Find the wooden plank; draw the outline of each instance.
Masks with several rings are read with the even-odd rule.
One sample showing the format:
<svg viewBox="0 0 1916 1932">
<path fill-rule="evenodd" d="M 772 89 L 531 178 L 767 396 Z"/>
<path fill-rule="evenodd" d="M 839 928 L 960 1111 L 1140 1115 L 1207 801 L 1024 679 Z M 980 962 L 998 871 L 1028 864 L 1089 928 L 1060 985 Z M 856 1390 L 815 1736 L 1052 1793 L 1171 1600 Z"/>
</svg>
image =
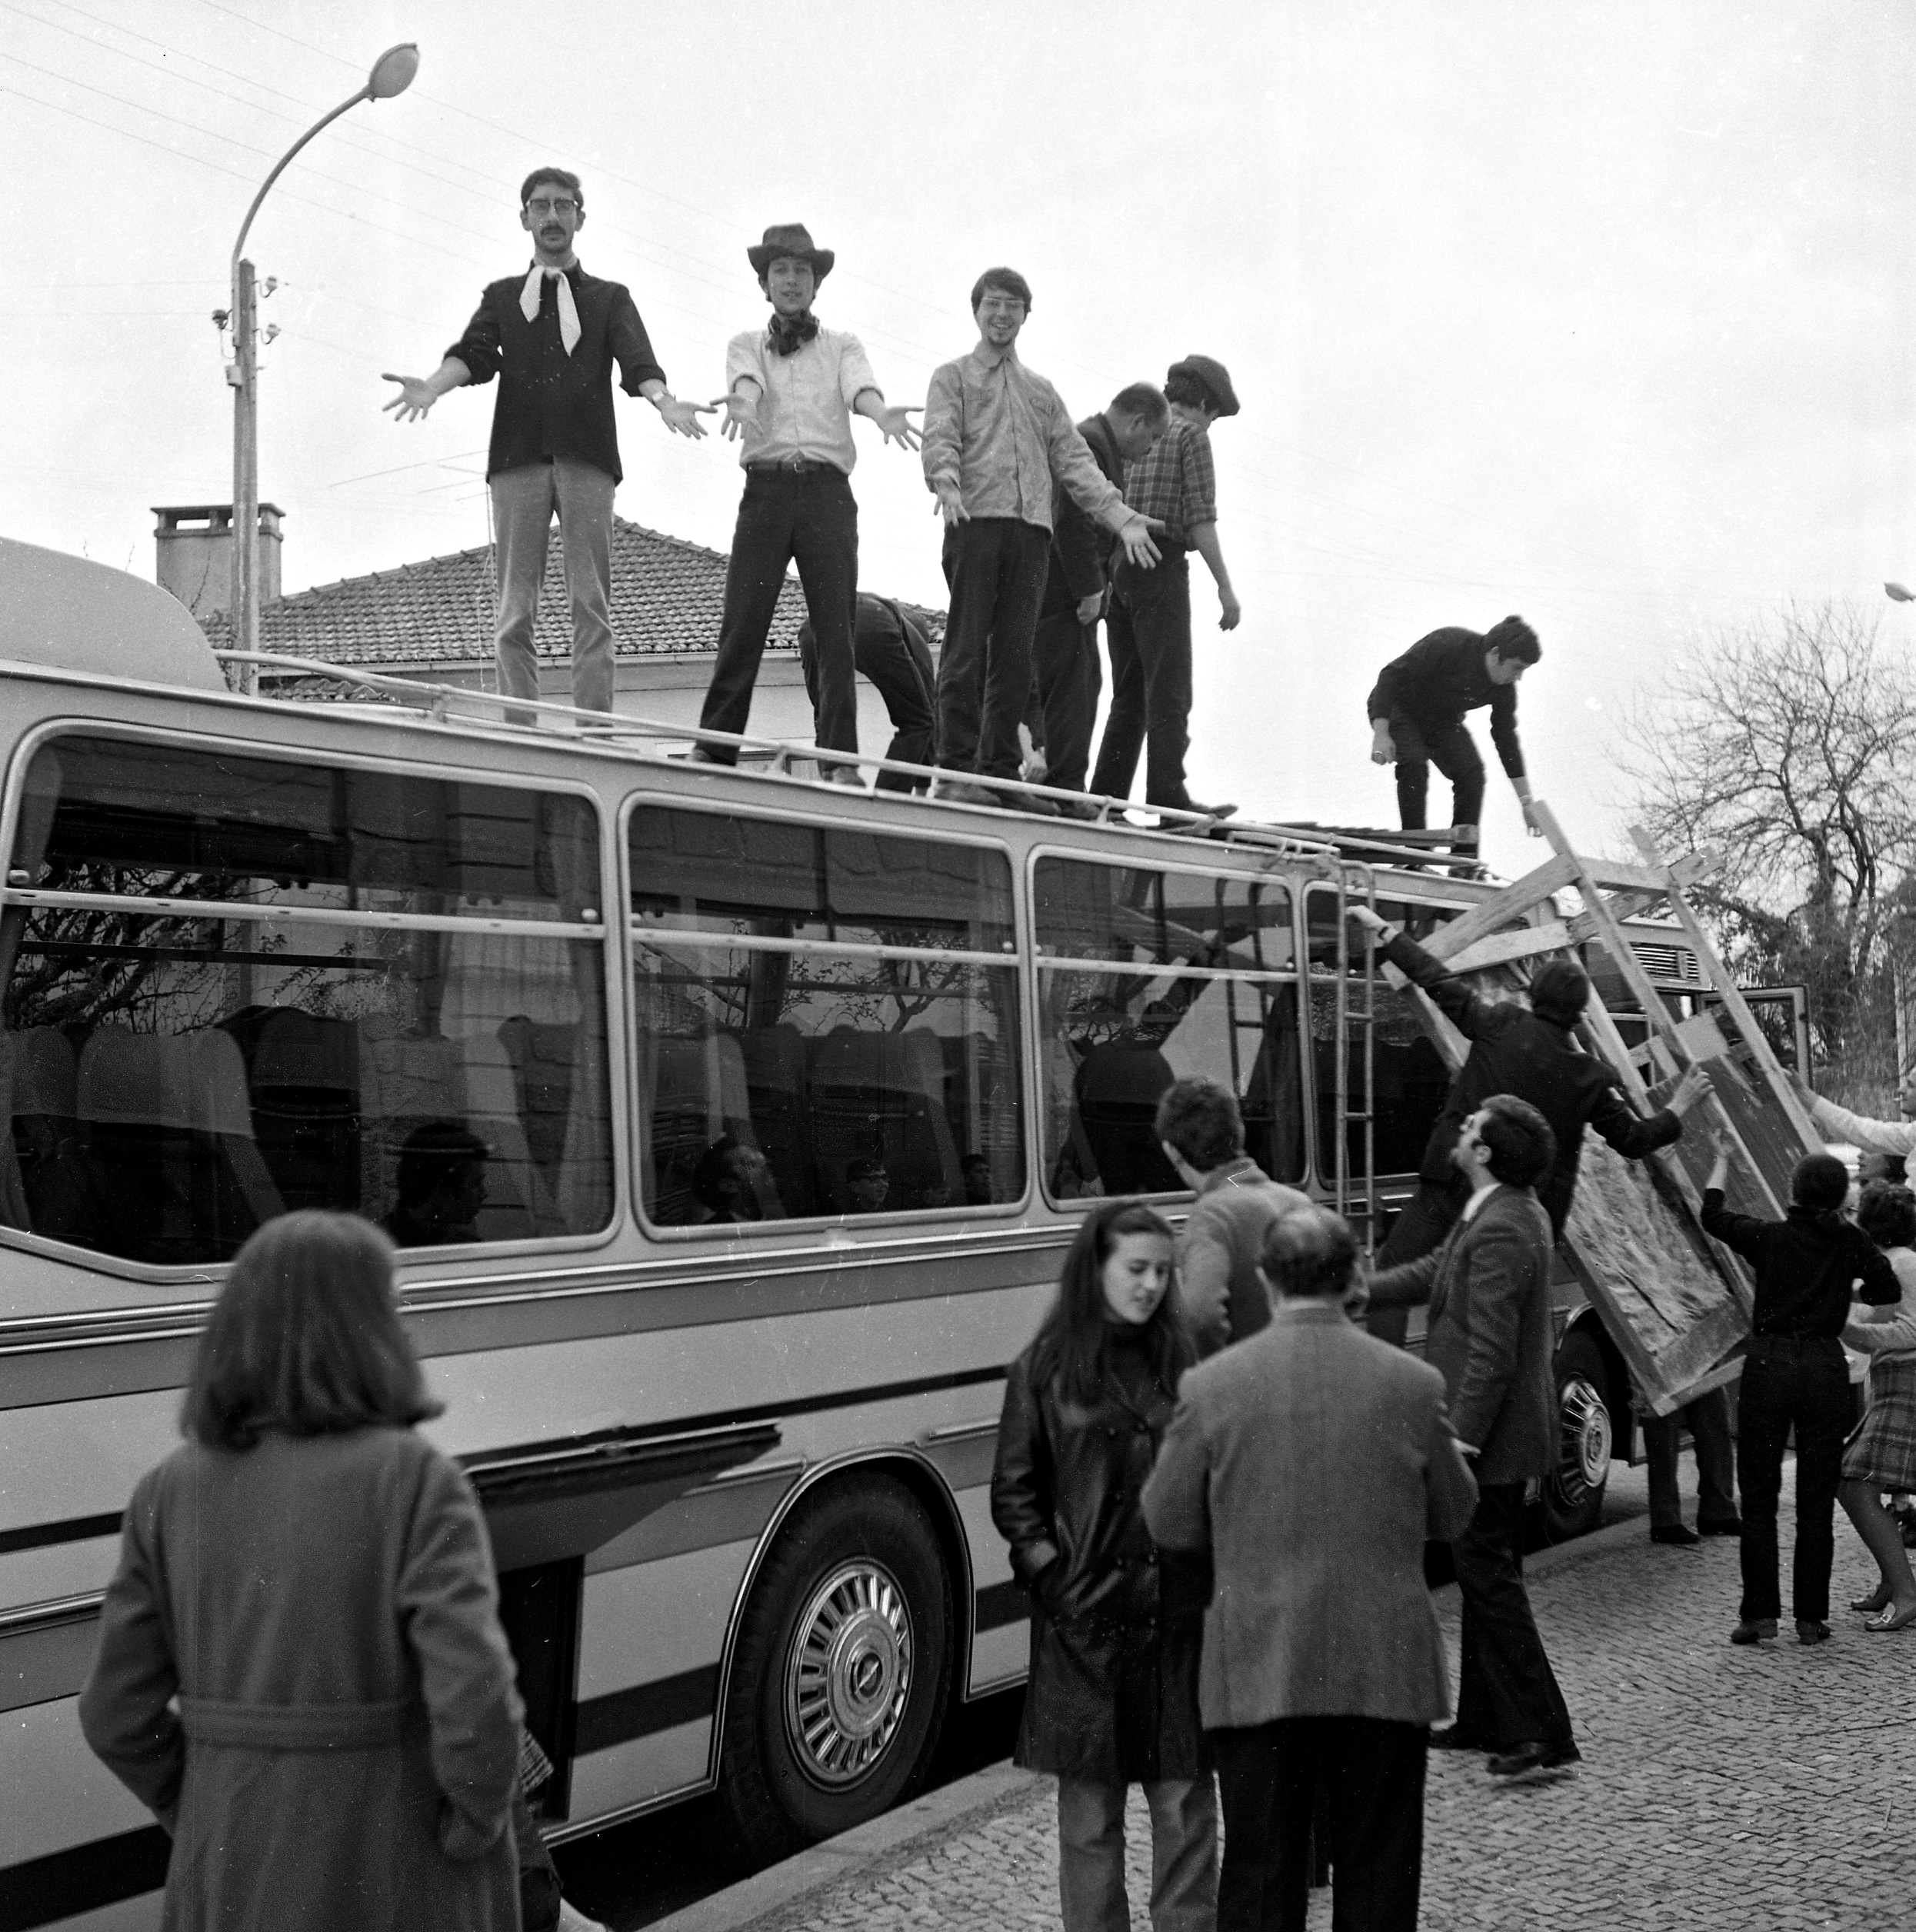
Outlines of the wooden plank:
<svg viewBox="0 0 1916 1932">
<path fill-rule="evenodd" d="M 1445 958 L 1444 962 L 1454 973 L 1475 972 L 1538 955 L 1564 950 L 1572 943 L 1568 927 L 1561 921 L 1554 921 L 1544 925 L 1494 934 Z"/>
<path fill-rule="evenodd" d="M 1438 928 L 1425 943 L 1427 949 L 1441 959 L 1504 928 L 1517 923 L 1536 907 L 1548 901 L 1554 892 L 1576 882 L 1574 865 L 1557 856 L 1512 884 L 1501 888 L 1457 919 Z"/>
<path fill-rule="evenodd" d="M 1581 862 L 1594 883 L 1610 891 L 1630 891 L 1664 897 L 1674 888 L 1694 883 L 1705 872 L 1709 861 L 1701 854 L 1688 854 L 1673 864 L 1665 864 L 1660 857 L 1650 863 L 1635 865 L 1602 859 L 1586 858 Z"/>
</svg>

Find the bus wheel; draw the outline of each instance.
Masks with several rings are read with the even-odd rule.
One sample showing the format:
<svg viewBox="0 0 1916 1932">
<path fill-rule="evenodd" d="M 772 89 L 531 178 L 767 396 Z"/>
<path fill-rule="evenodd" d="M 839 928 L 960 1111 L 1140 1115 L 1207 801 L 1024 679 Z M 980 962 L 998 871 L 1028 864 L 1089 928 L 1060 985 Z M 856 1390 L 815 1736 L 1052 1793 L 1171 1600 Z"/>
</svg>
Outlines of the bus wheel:
<svg viewBox="0 0 1916 1932">
<path fill-rule="evenodd" d="M 900 1484 L 880 1477 L 838 1484 L 800 1504 L 781 1531 L 756 1582 L 740 1629 L 725 1720 L 719 1791 L 732 1824 L 749 1850 L 775 1857 L 875 1817 L 913 1793 L 923 1780 L 942 1720 L 952 1671 L 951 1594 L 936 1536 L 926 1511 Z"/>
<path fill-rule="evenodd" d="M 1599 1524 L 1611 1456 L 1613 1434 L 1606 1396 L 1607 1379 L 1601 1351 L 1591 1337 L 1574 1331 L 1565 1337 L 1556 1354 L 1555 1378 L 1558 1396 L 1558 1441 L 1556 1462 L 1542 1484 L 1541 1501 L 1544 1534 L 1549 1542 L 1561 1542 L 1586 1534 Z"/>
</svg>

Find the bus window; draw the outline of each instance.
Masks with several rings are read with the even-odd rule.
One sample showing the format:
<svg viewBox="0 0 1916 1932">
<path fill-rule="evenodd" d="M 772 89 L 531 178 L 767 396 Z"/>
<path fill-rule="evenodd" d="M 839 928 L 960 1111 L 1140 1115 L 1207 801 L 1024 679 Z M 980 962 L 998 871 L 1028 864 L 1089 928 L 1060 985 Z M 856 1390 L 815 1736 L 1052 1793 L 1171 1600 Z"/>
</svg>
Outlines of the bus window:
<svg viewBox="0 0 1916 1932">
<path fill-rule="evenodd" d="M 1380 972 L 1375 982 L 1374 1171 L 1381 1177 L 1415 1174 L 1450 1084 L 1449 1071 L 1421 1025 L 1418 1004 L 1408 988 L 1391 988 Z M 1308 942 L 1312 977 L 1311 1007 L 1319 1163 L 1327 1181 L 1335 1131 L 1336 1000 L 1333 981 L 1337 955 L 1337 894 L 1315 888 L 1306 894 Z M 1379 914 L 1421 941 L 1439 925 L 1457 916 L 1457 910 L 1413 901 L 1379 899 Z M 1361 1045 L 1355 1029 L 1348 1048 L 1352 1105 L 1361 1091 Z M 1361 1128 L 1350 1127 L 1348 1156 L 1353 1175 L 1363 1172 Z"/>
<path fill-rule="evenodd" d="M 0 1161 L 0 1223 L 138 1263 L 199 1265 L 228 1258 L 260 1223 L 290 1208 L 358 1211 L 409 1247 L 591 1233 L 608 1224 L 613 1206 L 596 815 L 588 801 L 569 796 L 105 737 L 75 737 L 42 747 L 27 772 L 0 928 L 0 1078 L 8 1091 L 13 1132 Z"/>
<path fill-rule="evenodd" d="M 628 839 L 641 1113 L 641 1198 L 648 1220 L 666 1227 L 955 1208 L 1015 1201 L 1025 1191 L 1015 940 L 1009 863 L 1002 851 L 923 838 L 645 805 L 634 811 Z"/>
<path fill-rule="evenodd" d="M 1158 1099 L 1175 1078 L 1195 1074 L 1228 1084 L 1240 1099 L 1249 1155 L 1274 1179 L 1296 1180 L 1305 1168 L 1299 1031 L 1290 898 L 1281 883 L 1041 858 L 1034 870 L 1034 915 L 1038 948 L 1044 1161 L 1048 1188 L 1054 1200 L 1178 1190 L 1182 1184 L 1163 1157 L 1153 1126 Z"/>
</svg>

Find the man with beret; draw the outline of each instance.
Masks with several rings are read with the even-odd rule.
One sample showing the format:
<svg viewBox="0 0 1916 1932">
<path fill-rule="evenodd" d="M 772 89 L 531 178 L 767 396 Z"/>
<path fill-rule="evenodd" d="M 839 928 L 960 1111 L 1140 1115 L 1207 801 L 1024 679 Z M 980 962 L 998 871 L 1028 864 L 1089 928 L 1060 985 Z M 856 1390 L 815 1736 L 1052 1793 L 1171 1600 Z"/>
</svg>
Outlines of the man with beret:
<svg viewBox="0 0 1916 1932">
<path fill-rule="evenodd" d="M 1153 449 L 1127 466 L 1125 495 L 1133 508 L 1164 526 L 1164 565 L 1147 575 L 1126 563 L 1118 570 L 1107 626 L 1113 695 L 1091 788 L 1094 793 L 1128 798 L 1141 751 L 1147 744 L 1146 803 L 1154 806 L 1226 814 L 1235 807 L 1197 805 L 1187 790 L 1185 764 L 1192 693 L 1191 621 L 1188 556 L 1196 548 L 1214 578 L 1221 601 L 1220 629 L 1235 629 L 1241 615 L 1218 540 L 1215 466 L 1208 433 L 1216 420 L 1238 414 L 1240 405 L 1224 365 L 1206 355 L 1191 355 L 1171 366 L 1164 391 L 1171 411 L 1170 426 Z"/>
<path fill-rule="evenodd" d="M 921 627 L 896 601 L 861 591 L 857 596 L 854 632 L 855 670 L 877 689 L 887 707 L 894 734 L 885 754 L 888 759 L 925 766 L 935 763 L 935 668 L 928 638 Z M 808 618 L 797 633 L 801 665 L 811 701 L 818 705 L 818 654 L 815 628 Z M 875 781 L 877 790 L 899 791 L 922 791 L 927 781 L 898 772 L 881 771 Z"/>
<path fill-rule="evenodd" d="M 942 766 L 983 780 L 1017 778 L 1021 762 L 1018 734 L 1030 691 L 1033 639 L 1048 565 L 1055 483 L 1118 538 L 1134 567 L 1148 570 L 1158 559 L 1149 519 L 1128 508 L 1119 490 L 1105 477 L 1052 385 L 1025 367 L 1015 346 L 1031 304 L 1030 285 L 1014 269 L 996 266 L 978 278 L 970 300 L 980 339 L 973 351 L 935 371 L 926 405 L 922 457 L 925 477 L 945 521 L 944 567 L 951 597 L 938 682 L 938 740 Z M 1002 796 L 986 783 L 961 779 L 943 784 L 940 795 L 971 804 L 1056 814 L 1048 801 Z"/>
<path fill-rule="evenodd" d="M 858 509 L 848 479 L 857 458 L 850 421 L 855 413 L 876 421 L 887 441 L 918 448 L 907 407 L 888 408 L 857 337 L 821 327 L 811 312 L 817 288 L 836 261 L 835 251 L 816 248 L 803 224 L 773 225 L 746 255 L 773 311 L 768 328 L 735 336 L 728 348 L 725 436 L 741 440 L 741 461 L 746 478 L 731 548 L 717 658 L 699 721 L 703 730 L 738 734 L 745 731 L 755 680 L 788 566 L 795 558 L 815 635 L 816 675 L 813 689 L 815 742 L 820 751 L 858 751 L 853 632 L 858 574 Z M 820 761 L 830 781 L 861 788 L 856 764 Z M 693 756 L 709 763 L 735 763 L 734 747 L 701 744 Z"/>
<path fill-rule="evenodd" d="M 1034 641 L 1033 737 L 1043 750 L 1049 785 L 1080 791 L 1085 787 L 1101 675 L 1096 633 L 1115 568 L 1110 535 L 1081 509 L 1061 485 L 1055 488 L 1053 534 L 1047 577 Z M 1169 408 L 1161 391 L 1141 381 L 1126 387 L 1102 411 L 1076 425 L 1105 478 L 1122 488 L 1126 463 L 1144 457 L 1165 432 Z"/>
<path fill-rule="evenodd" d="M 428 379 L 387 373 L 401 394 L 384 406 L 401 421 L 424 418 L 442 394 L 500 377 L 488 461 L 498 577 L 495 655 L 501 694 L 536 700 L 540 682 L 533 638 L 552 517 L 559 518 L 573 630 L 573 703 L 581 710 L 611 711 L 615 650 L 609 611 L 613 492 L 621 478 L 610 375 L 616 361 L 626 392 L 650 400 L 669 430 L 695 438 L 703 436 L 699 406 L 672 398 L 628 288 L 585 274 L 572 245 L 585 218 L 579 178 L 562 168 L 538 168 L 521 185 L 519 218 L 535 250 L 530 271 L 489 284 L 465 331 Z"/>
</svg>

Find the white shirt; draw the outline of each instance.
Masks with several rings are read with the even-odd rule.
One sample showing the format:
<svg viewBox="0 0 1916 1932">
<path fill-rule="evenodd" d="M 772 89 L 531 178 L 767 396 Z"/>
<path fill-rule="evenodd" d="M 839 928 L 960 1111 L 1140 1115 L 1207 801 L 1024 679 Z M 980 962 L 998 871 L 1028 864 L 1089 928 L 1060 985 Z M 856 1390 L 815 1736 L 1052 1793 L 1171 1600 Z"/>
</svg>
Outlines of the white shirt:
<svg viewBox="0 0 1916 1932">
<path fill-rule="evenodd" d="M 851 425 L 851 406 L 865 390 L 882 395 L 865 351 L 856 336 L 821 327 L 815 337 L 790 356 L 779 356 L 771 350 L 765 329 L 738 335 L 728 344 L 726 371 L 727 393 L 737 390 L 742 379 L 758 386 L 758 408 L 742 427 L 740 461 L 747 464 L 796 457 L 830 462 L 848 475 L 857 461 Z"/>
<path fill-rule="evenodd" d="M 1462 1212 L 1461 1222 L 1466 1225 L 1473 1219 L 1487 1198 L 1501 1184 L 1493 1178 L 1488 1178 L 1474 1192 Z"/>
</svg>

